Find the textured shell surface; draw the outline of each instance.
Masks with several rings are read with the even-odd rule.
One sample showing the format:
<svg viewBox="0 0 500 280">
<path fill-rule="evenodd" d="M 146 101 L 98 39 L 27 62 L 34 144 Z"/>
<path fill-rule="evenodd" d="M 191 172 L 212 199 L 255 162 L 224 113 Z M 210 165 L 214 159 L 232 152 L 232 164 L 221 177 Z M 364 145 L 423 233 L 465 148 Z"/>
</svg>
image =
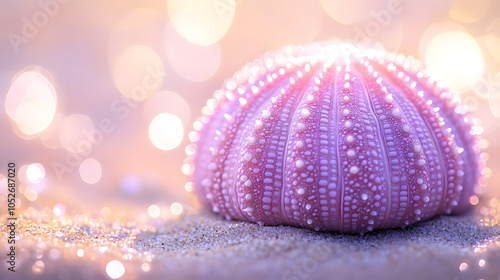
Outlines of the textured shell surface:
<svg viewBox="0 0 500 280">
<path fill-rule="evenodd" d="M 188 155 L 186 161 L 195 191 L 203 203 L 227 218 L 251 221 L 264 225 L 289 225 L 324 231 L 363 233 L 378 229 L 401 227 L 442 214 L 460 213 L 467 210 L 479 179 L 483 163 L 480 156 L 477 125 L 460 102 L 458 96 L 439 84 L 415 58 L 357 47 L 349 43 L 334 41 L 286 47 L 274 52 L 270 52 L 245 66 L 223 85 L 202 110 L 203 115 L 194 124 L 195 130 L 190 133 L 191 144 L 185 149 Z"/>
</svg>

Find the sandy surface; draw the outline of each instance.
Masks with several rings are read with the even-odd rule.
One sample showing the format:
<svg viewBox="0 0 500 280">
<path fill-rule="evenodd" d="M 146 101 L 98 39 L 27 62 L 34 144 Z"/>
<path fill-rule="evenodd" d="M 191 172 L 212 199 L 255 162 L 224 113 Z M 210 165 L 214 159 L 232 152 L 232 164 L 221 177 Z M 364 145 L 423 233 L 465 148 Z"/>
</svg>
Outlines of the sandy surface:
<svg viewBox="0 0 500 280">
<path fill-rule="evenodd" d="M 479 227 L 473 214 L 462 216 L 445 216 L 402 229 L 380 231 L 362 236 L 319 232 L 285 226 L 271 227 L 264 227 L 254 224 L 236 221 L 227 221 L 213 214 L 202 214 L 188 217 L 171 226 L 160 229 L 158 235 L 144 234 L 139 236 L 135 246 L 141 250 L 151 250 L 157 257 L 157 261 L 163 266 L 160 270 L 169 275 L 179 277 L 195 278 L 210 275 L 212 279 L 333 279 L 368 279 L 440 279 L 500 279 L 500 227 Z M 468 264 L 466 269 L 462 272 L 459 268 L 462 263 Z M 484 259 L 484 267 L 479 266 L 480 259 Z"/>
<path fill-rule="evenodd" d="M 36 257 L 26 258 L 18 268 L 18 272 L 7 274 L 4 269 L 0 275 L 0 279 L 111 279 L 106 273 L 106 263 L 111 259 L 119 259 L 124 263 L 126 272 L 120 279 L 327 279 L 500 279 L 500 226 L 487 227 L 479 224 L 477 214 L 470 214 L 463 216 L 444 216 L 401 229 L 378 231 L 363 236 L 320 232 L 286 226 L 270 227 L 239 221 L 228 221 L 212 213 L 202 212 L 183 215 L 181 219 L 158 228 L 155 232 L 145 231 L 134 234 L 137 238 L 126 248 L 134 252 L 133 256 L 126 257 L 125 250 L 92 254 L 92 245 L 85 247 L 86 257 L 66 257 L 55 260 L 45 257 L 43 273 L 34 274 L 32 267 Z M 52 254 L 51 249 L 65 244 L 45 241 L 45 256 Z M 146 272 L 140 269 L 145 256 L 151 256 L 150 270 Z M 39 246 L 26 244 L 34 248 L 22 248 L 26 251 L 35 252 Z M 115 234 L 117 239 L 127 238 L 129 234 Z M 89 227 L 82 227 L 77 231 L 89 231 Z M 74 242 L 66 238 L 66 243 Z"/>
</svg>

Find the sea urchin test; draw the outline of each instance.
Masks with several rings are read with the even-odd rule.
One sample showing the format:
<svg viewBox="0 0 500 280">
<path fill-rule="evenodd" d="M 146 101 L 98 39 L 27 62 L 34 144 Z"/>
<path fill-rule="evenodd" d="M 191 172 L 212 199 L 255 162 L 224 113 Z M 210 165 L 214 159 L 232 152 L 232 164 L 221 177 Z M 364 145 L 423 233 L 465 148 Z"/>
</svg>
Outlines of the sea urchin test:
<svg viewBox="0 0 500 280">
<path fill-rule="evenodd" d="M 264 225 L 290 225 L 318 230 L 361 233 L 378 229 L 401 227 L 439 215 L 460 213 L 467 209 L 481 173 L 480 149 L 477 144 L 476 125 L 456 95 L 444 88 L 422 68 L 421 63 L 411 57 L 360 48 L 342 42 L 327 42 L 287 47 L 267 54 L 244 67 L 225 83 L 203 109 L 203 116 L 194 123 L 195 130 L 190 136 L 193 142 L 186 149 L 195 192 L 205 204 L 228 219 L 248 220 Z"/>
</svg>

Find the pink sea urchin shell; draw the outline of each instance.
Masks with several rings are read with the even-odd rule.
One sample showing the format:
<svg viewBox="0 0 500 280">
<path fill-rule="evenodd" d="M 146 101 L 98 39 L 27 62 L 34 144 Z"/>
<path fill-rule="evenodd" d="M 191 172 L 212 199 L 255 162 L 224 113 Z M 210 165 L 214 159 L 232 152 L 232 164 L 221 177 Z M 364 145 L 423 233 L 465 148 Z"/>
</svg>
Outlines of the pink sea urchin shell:
<svg viewBox="0 0 500 280">
<path fill-rule="evenodd" d="M 421 64 L 411 57 L 357 48 L 347 43 L 330 42 L 286 47 L 276 52 L 269 53 L 247 65 L 214 94 L 203 110 L 204 115 L 194 123 L 195 131 L 190 136 L 193 142 L 187 149 L 187 163 L 191 170 L 194 189 L 204 203 L 212 206 L 213 211 L 230 218 L 252 221 L 264 225 L 285 224 L 313 229 L 357 233 L 379 229 L 401 227 L 442 214 L 458 213 L 466 209 L 480 175 L 481 162 L 476 137 L 476 125 L 454 94 L 442 87 L 421 68 Z"/>
</svg>

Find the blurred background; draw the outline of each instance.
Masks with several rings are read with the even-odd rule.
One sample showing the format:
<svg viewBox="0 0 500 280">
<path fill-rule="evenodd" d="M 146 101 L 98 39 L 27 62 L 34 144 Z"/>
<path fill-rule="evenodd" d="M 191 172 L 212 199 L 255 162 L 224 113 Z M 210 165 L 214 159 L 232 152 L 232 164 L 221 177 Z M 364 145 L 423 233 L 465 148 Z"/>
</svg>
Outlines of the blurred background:
<svg viewBox="0 0 500 280">
<path fill-rule="evenodd" d="M 5 205 L 7 163 L 12 160 L 18 165 L 18 213 L 34 213 L 40 209 L 48 210 L 56 217 L 77 213 L 114 220 L 159 224 L 198 207 L 188 180 L 189 171 L 183 164 L 192 124 L 213 92 L 246 63 L 268 51 L 286 45 L 338 38 L 413 56 L 423 61 L 456 92 L 460 93 L 463 101 L 473 112 L 483 126 L 484 144 L 490 157 L 484 174 L 491 177 L 484 191 L 494 204 L 498 203 L 500 173 L 491 172 L 500 168 L 500 144 L 497 140 L 500 133 L 500 46 L 500 0 L 441 0 L 355 0 L 351 1 L 329 0 L 314 1 L 298 0 L 160 0 L 138 1 L 58 0 L 16 1 L 0 0 L 0 125 L 1 133 L 0 156 L 0 204 Z"/>
</svg>

